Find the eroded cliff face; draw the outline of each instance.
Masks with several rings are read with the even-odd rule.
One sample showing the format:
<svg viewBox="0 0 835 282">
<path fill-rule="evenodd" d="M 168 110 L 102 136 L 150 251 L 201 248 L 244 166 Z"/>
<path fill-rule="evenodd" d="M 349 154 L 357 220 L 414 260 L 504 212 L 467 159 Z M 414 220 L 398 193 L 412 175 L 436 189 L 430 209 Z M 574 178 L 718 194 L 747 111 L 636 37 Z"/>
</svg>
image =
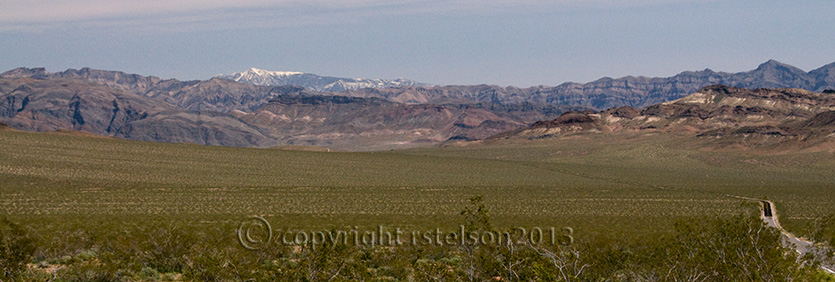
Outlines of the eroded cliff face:
<svg viewBox="0 0 835 282">
<path fill-rule="evenodd" d="M 51 79 L 41 80 L 30 78 L 1 78 L 0 89 L 13 89 L 4 93 L 0 99 L 0 110 L 2 122 L 14 128 L 33 131 L 76 130 L 101 135 L 148 141 L 171 142 L 186 142 L 210 145 L 243 146 L 256 146 L 270 144 L 272 139 L 260 133 L 257 128 L 248 125 L 227 114 L 211 112 L 186 111 L 170 104 L 147 97 L 141 96 L 80 79 Z"/>
</svg>

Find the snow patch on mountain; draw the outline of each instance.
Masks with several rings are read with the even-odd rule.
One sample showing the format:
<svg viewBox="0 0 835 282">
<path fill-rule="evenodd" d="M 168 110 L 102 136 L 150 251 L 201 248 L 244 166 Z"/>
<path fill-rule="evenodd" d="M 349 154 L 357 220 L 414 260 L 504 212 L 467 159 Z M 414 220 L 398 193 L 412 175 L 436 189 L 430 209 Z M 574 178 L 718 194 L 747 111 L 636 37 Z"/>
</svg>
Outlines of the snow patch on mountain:
<svg viewBox="0 0 835 282">
<path fill-rule="evenodd" d="M 378 79 L 346 78 L 332 77 L 300 72 L 278 71 L 269 71 L 256 68 L 252 68 L 246 71 L 227 75 L 219 75 L 216 77 L 239 82 L 269 86 L 283 86 L 290 85 L 299 86 L 314 91 L 324 91 L 341 92 L 366 88 L 388 88 L 408 86 L 430 86 L 430 85 L 403 78 L 393 79 Z"/>
</svg>

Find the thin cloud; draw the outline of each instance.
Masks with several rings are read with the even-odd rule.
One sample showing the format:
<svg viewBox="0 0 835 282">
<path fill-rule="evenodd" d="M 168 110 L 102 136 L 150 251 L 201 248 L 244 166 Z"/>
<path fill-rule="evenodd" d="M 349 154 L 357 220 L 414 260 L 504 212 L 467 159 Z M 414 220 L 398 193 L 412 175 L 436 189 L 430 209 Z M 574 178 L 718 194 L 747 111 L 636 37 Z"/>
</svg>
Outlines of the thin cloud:
<svg viewBox="0 0 835 282">
<path fill-rule="evenodd" d="M 0 30 L 50 29 L 59 28 L 68 23 L 74 26 L 147 26 L 180 28 L 184 26 L 199 27 L 201 23 L 210 23 L 216 28 L 293 25 L 339 19 L 338 15 L 371 16 L 375 14 L 430 13 L 463 11 L 468 12 L 498 12 L 515 9 L 546 8 L 610 8 L 615 7 L 668 4 L 672 2 L 691 2 L 696 0 L 663 1 L 659 0 L 561 0 L 557 1 L 523 0 L 478 1 L 472 0 L 409 0 L 405 1 L 377 0 L 282 0 L 276 1 L 260 0 L 238 1 L 214 0 L 135 0 L 131 1 L 113 0 L 0 0 Z"/>
</svg>

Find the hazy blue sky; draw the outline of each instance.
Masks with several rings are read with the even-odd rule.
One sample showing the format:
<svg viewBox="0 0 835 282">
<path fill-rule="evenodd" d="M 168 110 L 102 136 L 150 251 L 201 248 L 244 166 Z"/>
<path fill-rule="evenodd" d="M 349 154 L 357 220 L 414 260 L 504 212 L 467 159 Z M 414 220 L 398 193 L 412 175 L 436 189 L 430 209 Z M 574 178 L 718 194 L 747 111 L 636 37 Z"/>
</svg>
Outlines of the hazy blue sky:
<svg viewBox="0 0 835 282">
<path fill-rule="evenodd" d="M 404 77 L 436 84 L 556 85 L 566 81 L 587 82 L 604 76 L 619 77 L 627 75 L 670 76 L 684 70 L 746 71 L 771 58 L 808 71 L 835 61 L 835 0 L 808 1 L 614 0 L 510 0 L 488 1 L 458 0 L 336 0 L 221 1 L 217 0 L 90 0 L 0 0 L 0 71 L 20 67 L 45 67 L 51 71 L 88 67 L 182 79 L 206 79 L 217 74 L 237 72 L 253 67 L 271 70 L 298 71 L 344 77 L 389 78 Z"/>
</svg>

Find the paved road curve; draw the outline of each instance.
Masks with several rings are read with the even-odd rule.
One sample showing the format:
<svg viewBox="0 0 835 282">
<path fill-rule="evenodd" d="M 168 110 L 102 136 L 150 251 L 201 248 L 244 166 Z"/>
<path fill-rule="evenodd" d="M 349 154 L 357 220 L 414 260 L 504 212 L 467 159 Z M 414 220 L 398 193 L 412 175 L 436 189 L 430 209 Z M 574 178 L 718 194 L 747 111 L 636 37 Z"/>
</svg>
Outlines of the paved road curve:
<svg viewBox="0 0 835 282">
<path fill-rule="evenodd" d="M 728 196 L 736 198 L 760 202 L 763 207 L 763 211 L 761 214 L 761 218 L 765 221 L 768 226 L 774 227 L 781 231 L 782 235 L 784 236 L 785 242 L 791 243 L 791 245 L 801 256 L 805 255 L 808 250 L 814 243 L 797 237 L 781 227 L 777 216 L 776 207 L 773 202 L 767 200 L 752 198 L 729 195 Z M 821 268 L 830 273 L 835 275 L 835 266 L 831 265 L 822 265 Z"/>
</svg>

